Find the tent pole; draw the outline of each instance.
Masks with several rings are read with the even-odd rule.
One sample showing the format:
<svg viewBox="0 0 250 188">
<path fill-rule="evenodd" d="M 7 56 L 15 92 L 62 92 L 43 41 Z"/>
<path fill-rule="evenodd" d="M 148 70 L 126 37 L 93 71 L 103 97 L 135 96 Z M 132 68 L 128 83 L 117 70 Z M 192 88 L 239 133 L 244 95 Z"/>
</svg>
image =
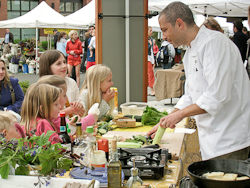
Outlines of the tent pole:
<svg viewBox="0 0 250 188">
<path fill-rule="evenodd" d="M 126 102 L 130 102 L 130 73 L 129 75 L 130 69 L 130 63 L 129 59 L 130 61 L 129 44 L 129 39 L 130 41 L 129 34 L 129 0 L 126 0 L 125 3 L 125 16 L 126 14 L 125 21 L 125 46 L 126 68 Z"/>
<path fill-rule="evenodd" d="M 37 45 L 38 41 L 38 29 L 36 25 L 36 59 L 38 59 L 38 43 Z"/>
</svg>

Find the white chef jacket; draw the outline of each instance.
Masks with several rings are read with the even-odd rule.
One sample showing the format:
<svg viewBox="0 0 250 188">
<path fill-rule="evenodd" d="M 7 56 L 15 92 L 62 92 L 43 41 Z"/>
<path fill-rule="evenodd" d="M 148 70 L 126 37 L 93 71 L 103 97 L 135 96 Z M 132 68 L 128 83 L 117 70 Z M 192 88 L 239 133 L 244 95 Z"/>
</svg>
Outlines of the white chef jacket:
<svg viewBox="0 0 250 188">
<path fill-rule="evenodd" d="M 185 73 L 186 77 L 185 92 L 175 107 L 179 109 L 182 109 L 192 104 L 197 104 L 200 108 L 204 109 L 207 113 L 195 116 L 196 121 L 198 128 L 200 147 L 202 159 L 205 160 L 236 151 L 250 146 L 250 82 L 243 64 L 240 53 L 236 45 L 228 38 L 220 32 L 208 29 L 202 25 L 196 37 L 191 43 L 185 54 L 183 62 L 184 62 Z"/>
</svg>

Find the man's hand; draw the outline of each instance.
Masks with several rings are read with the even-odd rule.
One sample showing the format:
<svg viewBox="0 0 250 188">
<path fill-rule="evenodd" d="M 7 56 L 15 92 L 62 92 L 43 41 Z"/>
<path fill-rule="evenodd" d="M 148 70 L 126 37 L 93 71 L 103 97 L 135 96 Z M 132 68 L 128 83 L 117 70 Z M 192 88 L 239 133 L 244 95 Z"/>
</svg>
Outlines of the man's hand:
<svg viewBox="0 0 250 188">
<path fill-rule="evenodd" d="M 150 136 L 151 134 L 151 138 L 154 138 L 157 130 L 159 126 L 159 124 L 155 125 L 147 134 L 147 136 Z"/>
<path fill-rule="evenodd" d="M 108 89 L 107 92 L 102 94 L 102 98 L 108 103 L 111 99 L 113 99 L 115 95 L 115 91 L 113 90 Z"/>
<path fill-rule="evenodd" d="M 175 112 L 170 114 L 169 115 L 164 117 L 160 119 L 159 125 L 163 128 L 168 128 L 168 127 L 173 129 L 174 127 L 175 129 L 175 124 L 176 124 L 181 121 L 184 117 L 182 114 L 181 110 L 179 110 Z"/>
</svg>

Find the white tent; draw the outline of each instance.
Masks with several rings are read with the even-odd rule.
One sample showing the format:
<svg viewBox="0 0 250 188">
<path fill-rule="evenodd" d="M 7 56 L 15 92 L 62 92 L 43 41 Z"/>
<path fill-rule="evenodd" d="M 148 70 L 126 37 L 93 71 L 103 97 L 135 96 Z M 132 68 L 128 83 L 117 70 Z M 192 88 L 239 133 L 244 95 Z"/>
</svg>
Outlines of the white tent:
<svg viewBox="0 0 250 188">
<path fill-rule="evenodd" d="M 229 17 L 247 17 L 247 12 L 249 5 L 250 5 L 249 0 L 178 0 L 186 4 L 190 7 L 194 14 L 199 14 L 216 16 Z M 173 0 L 149 0 L 148 7 L 149 11 L 162 11 L 169 3 L 173 2 Z"/>
<path fill-rule="evenodd" d="M 84 24 L 82 24 L 82 23 L 65 17 L 53 9 L 44 1 L 43 0 L 40 4 L 33 9 L 27 13 L 19 17 L 12 19 L 8 20 L 0 21 L 0 28 L 36 28 L 36 58 L 37 56 L 37 38 L 38 40 L 37 33 L 37 29 L 40 28 L 63 28 L 76 29 L 80 29 L 84 28 Z"/>
<path fill-rule="evenodd" d="M 95 22 L 95 0 L 92 0 L 92 1 L 82 8 L 75 12 L 65 17 L 68 18 L 69 18 L 69 19 L 81 22 L 82 24 L 86 26 L 85 28 L 87 28 L 89 26 L 94 24 Z"/>
</svg>

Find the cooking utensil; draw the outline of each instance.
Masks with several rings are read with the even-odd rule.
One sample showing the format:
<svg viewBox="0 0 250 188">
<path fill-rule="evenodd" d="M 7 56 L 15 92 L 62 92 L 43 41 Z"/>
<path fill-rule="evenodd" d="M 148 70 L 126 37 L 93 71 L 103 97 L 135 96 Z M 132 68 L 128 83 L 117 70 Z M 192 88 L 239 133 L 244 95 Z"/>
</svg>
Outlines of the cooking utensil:
<svg viewBox="0 0 250 188">
<path fill-rule="evenodd" d="M 190 175 L 191 180 L 193 181 L 196 186 L 203 188 L 250 188 L 250 179 L 245 180 L 233 181 L 222 181 L 207 179 L 201 176 L 204 174 L 208 172 L 215 172 L 234 173 L 239 175 L 237 176 L 246 176 L 250 177 L 250 160 L 245 161 L 237 160 L 223 159 L 219 159 L 217 160 L 211 160 L 196 162 L 188 166 L 187 170 Z"/>
</svg>

